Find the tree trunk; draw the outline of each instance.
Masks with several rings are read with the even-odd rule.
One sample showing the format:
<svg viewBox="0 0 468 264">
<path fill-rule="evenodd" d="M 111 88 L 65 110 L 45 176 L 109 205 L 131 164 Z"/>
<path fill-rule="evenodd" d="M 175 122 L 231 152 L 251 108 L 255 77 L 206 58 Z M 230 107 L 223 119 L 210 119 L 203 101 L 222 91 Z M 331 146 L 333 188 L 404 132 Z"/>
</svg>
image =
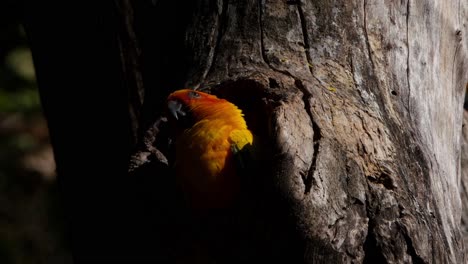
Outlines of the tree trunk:
<svg viewBox="0 0 468 264">
<path fill-rule="evenodd" d="M 468 112 L 466 109 L 463 114 L 463 123 L 461 141 L 461 185 L 460 189 L 462 205 L 462 217 L 461 221 L 462 225 L 462 235 L 464 240 L 465 246 L 468 242 L 468 183 Z M 467 252 L 467 248 L 465 247 L 465 255 Z M 465 98 L 465 103 L 466 101 L 468 98 Z"/>
<path fill-rule="evenodd" d="M 376 2 L 360 1 L 221 1 L 197 0 L 182 7 L 174 1 L 119 2 L 116 6 L 120 30 L 117 34 L 120 64 L 129 98 L 133 148 L 137 149 L 132 160 L 132 177 L 138 177 L 137 189 L 147 186 L 155 199 L 151 209 L 158 213 L 151 219 L 158 230 L 154 241 L 160 241 L 158 255 L 178 255 L 191 234 L 180 228 L 183 223 L 174 190 L 170 178 L 170 156 L 166 156 L 165 131 L 160 116 L 164 99 L 170 91 L 186 87 L 209 91 L 234 102 L 243 109 L 249 126 L 259 139 L 258 145 L 262 152 L 256 199 L 246 206 L 257 204 L 260 208 L 247 224 L 260 239 L 249 241 L 259 252 L 242 251 L 242 246 L 234 254 L 241 259 L 285 259 L 293 262 L 322 263 L 465 263 L 463 240 L 460 230 L 461 202 L 459 194 L 462 109 L 464 89 L 468 79 L 467 1 L 386 1 Z"/>
</svg>

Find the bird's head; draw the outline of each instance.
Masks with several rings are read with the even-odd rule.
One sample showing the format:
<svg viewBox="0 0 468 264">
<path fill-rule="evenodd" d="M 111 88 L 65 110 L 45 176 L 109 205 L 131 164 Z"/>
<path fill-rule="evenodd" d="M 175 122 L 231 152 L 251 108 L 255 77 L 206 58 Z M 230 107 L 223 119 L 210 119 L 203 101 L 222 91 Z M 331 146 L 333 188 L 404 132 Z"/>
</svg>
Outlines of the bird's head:
<svg viewBox="0 0 468 264">
<path fill-rule="evenodd" d="M 225 99 L 221 99 L 213 95 L 206 93 L 189 89 L 181 89 L 183 90 L 178 90 L 170 94 L 167 99 L 167 112 L 169 120 L 185 125 L 189 125 L 208 117 L 220 116 L 224 114 L 225 110 L 233 108 L 240 112 L 236 107 Z"/>
</svg>

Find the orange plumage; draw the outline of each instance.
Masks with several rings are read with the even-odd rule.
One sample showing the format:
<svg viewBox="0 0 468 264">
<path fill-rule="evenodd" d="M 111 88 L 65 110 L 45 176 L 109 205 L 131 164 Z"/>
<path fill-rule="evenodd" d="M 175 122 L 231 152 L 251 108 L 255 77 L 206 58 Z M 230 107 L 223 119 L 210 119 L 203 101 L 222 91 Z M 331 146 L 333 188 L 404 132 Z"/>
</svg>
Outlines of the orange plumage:
<svg viewBox="0 0 468 264">
<path fill-rule="evenodd" d="M 253 143 L 253 135 L 248 129 L 241 110 L 228 101 L 206 93 L 187 89 L 183 89 L 170 94 L 167 100 L 169 110 L 172 114 L 171 120 L 176 126 L 178 130 L 175 141 L 175 165 L 176 175 L 192 207 L 199 208 L 224 208 L 233 202 L 239 190 L 239 178 L 235 155 L 245 148 Z"/>
</svg>

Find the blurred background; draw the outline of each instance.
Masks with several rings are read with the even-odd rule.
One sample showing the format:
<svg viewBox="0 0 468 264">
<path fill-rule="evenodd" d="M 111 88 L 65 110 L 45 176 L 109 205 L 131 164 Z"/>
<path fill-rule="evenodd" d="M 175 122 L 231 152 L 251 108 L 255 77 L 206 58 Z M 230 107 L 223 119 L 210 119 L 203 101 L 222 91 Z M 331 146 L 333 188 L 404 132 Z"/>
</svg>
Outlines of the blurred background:
<svg viewBox="0 0 468 264">
<path fill-rule="evenodd" d="M 47 125 L 42 112 L 37 88 L 33 63 L 25 32 L 21 24 L 20 17 L 14 8 L 6 8 L 0 3 L 0 263 L 5 264 L 42 263 L 58 263 L 65 264 L 72 263 L 68 245 L 65 238 L 66 233 L 59 201 L 52 148 L 49 141 Z"/>
</svg>

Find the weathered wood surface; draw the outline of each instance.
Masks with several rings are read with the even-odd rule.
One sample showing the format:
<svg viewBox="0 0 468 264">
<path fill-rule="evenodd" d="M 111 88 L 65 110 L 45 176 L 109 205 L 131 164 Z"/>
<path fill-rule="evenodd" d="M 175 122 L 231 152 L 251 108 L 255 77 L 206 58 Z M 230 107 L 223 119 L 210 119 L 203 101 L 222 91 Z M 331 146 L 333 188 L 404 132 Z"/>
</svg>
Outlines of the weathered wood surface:
<svg viewBox="0 0 468 264">
<path fill-rule="evenodd" d="M 465 263 L 462 237 L 460 232 L 461 202 L 459 194 L 462 109 L 462 100 L 465 86 L 468 81 L 468 50 L 466 38 L 468 31 L 468 2 L 464 1 L 290 1 L 216 1 L 201 0 L 192 2 L 185 14 L 189 18 L 171 33 L 164 29 L 171 21 L 163 21 L 158 17 L 179 17 L 177 6 L 154 0 L 152 4 L 134 4 L 135 17 L 142 17 L 134 23 L 144 56 L 142 77 L 145 84 L 145 101 L 142 111 L 143 123 L 148 123 L 155 114 L 144 111 L 159 111 L 156 106 L 168 91 L 188 86 L 211 91 L 236 102 L 244 109 L 249 125 L 266 146 L 274 146 L 264 160 L 269 164 L 268 178 L 273 184 L 271 193 L 287 204 L 289 220 L 299 232 L 300 258 L 307 263 L 453 263 Z M 287 242 L 278 242 L 276 254 L 291 251 Z M 169 41 L 154 48 L 155 41 L 147 38 L 152 34 Z M 163 54 L 176 54 L 168 63 Z M 284 227 L 278 224 L 275 232 Z M 185 46 L 179 51 L 181 40 Z M 146 23 L 144 18 L 154 18 Z"/>
<path fill-rule="evenodd" d="M 463 116 L 463 124 L 461 140 L 461 183 L 460 190 L 462 205 L 462 214 L 461 218 L 462 228 L 462 235 L 464 240 L 465 248 L 465 255 L 468 251 L 466 246 L 468 242 L 468 111 L 465 110 Z"/>
</svg>

